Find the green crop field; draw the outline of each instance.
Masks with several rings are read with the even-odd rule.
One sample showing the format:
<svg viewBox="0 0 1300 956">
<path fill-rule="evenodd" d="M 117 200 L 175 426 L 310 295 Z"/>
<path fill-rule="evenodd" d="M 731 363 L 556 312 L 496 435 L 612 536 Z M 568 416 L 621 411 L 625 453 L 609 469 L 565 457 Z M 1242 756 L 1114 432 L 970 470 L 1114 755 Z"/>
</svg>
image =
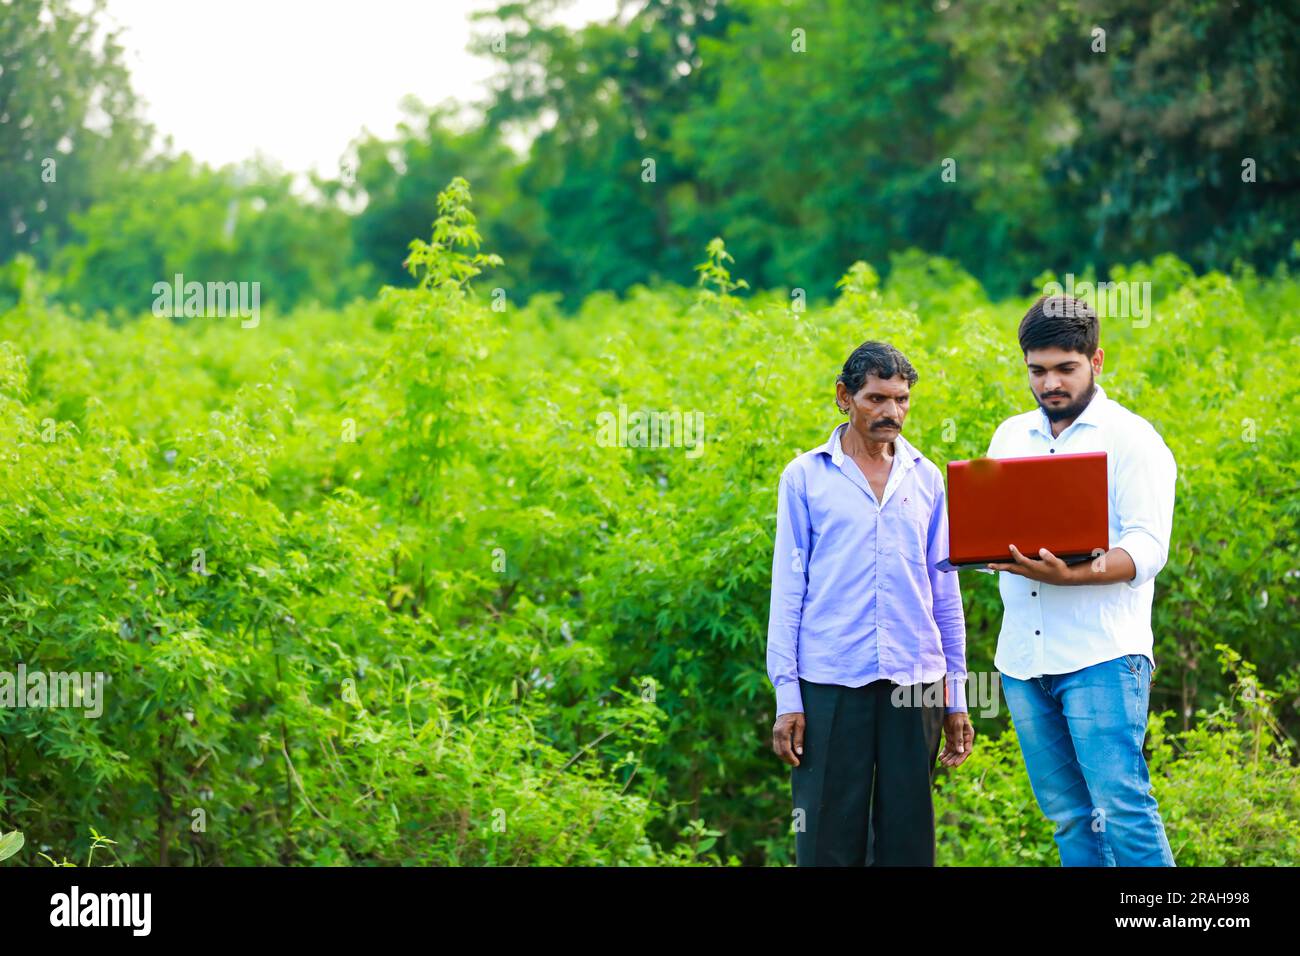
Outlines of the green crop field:
<svg viewBox="0 0 1300 956">
<path fill-rule="evenodd" d="M 953 262 L 912 252 L 894 257 L 885 283 L 865 261 L 846 271 L 833 298 L 804 301 L 788 288 L 749 293 L 720 241 L 702 250 L 697 288 L 663 284 L 589 296 L 571 318 L 543 294 L 523 305 L 492 294 L 495 258 L 478 252 L 468 185 L 458 179 L 443 192 L 432 241 L 415 243 L 408 265 L 420 283 L 337 307 L 265 312 L 253 328 L 234 317 L 80 316 L 48 298 L 29 260 L 11 262 L 0 286 L 0 657 L 52 672 L 103 672 L 102 714 L 35 707 L 0 710 L 0 830 L 25 836 L 13 862 L 160 864 L 790 864 L 789 770 L 769 750 L 774 698 L 763 667 L 778 473 L 794 455 L 823 442 L 836 419 L 832 384 L 846 354 L 868 337 L 896 344 L 920 372 L 905 433 L 935 464 L 981 455 L 1001 419 L 1033 407 L 1014 333 L 1028 298 L 993 299 Z M 1155 789 L 1179 865 L 1300 863 L 1300 781 L 1295 766 L 1300 616 L 1300 278 L 1240 269 L 1199 275 L 1169 254 L 1111 271 L 1113 279 L 1151 284 L 1150 322 L 1102 321 L 1106 392 L 1157 427 L 1179 463 L 1173 538 L 1154 604 L 1156 672 L 1148 746 Z M 938 777 L 939 864 L 1054 864 L 1051 826 L 1037 810 L 1007 716 L 974 712 L 975 755 Z M 963 573 L 970 670 L 990 673 L 1001 605 L 990 576 Z M 683 423 L 674 442 L 648 440 L 636 423 L 655 413 Z"/>
<path fill-rule="evenodd" d="M 1268 883 L 1300 863 L 1300 6 L 1203 0 L 381 0 L 373 4 L 0 0 L 0 871 L 8 939 L 35 925 L 193 935 L 197 899 L 244 945 L 274 920 L 302 946 L 302 930 L 425 924 L 436 899 L 469 931 L 551 926 L 556 910 L 537 889 L 486 893 L 469 867 L 549 869 L 524 875 L 626 930 L 631 901 L 662 907 L 606 867 L 685 867 L 675 877 L 783 882 L 783 892 L 835 908 L 825 889 L 865 887 L 870 929 L 930 927 L 893 916 L 950 896 L 973 915 L 1017 903 L 1012 929 L 1118 927 L 1137 913 L 1181 928 L 1265 920 Z M 1032 564 L 1023 581 L 963 569 L 961 583 L 972 750 L 932 758 L 934 864 L 925 894 L 894 872 L 789 889 L 776 869 L 829 862 L 931 863 L 920 766 L 902 725 L 965 740 L 967 717 L 931 710 L 918 722 L 880 702 L 940 617 L 955 649 L 958 617 L 935 578 L 920 586 L 922 519 L 876 491 L 877 525 L 836 497 L 834 518 L 778 550 L 778 492 L 800 514 L 798 482 L 781 476 L 797 455 L 821 446 L 849 413 L 852 482 L 912 478 L 864 381 L 842 412 L 836 379 L 863 342 L 889 342 L 911 362 L 904 436 L 945 476 L 948 462 L 1000 456 L 989 440 L 1007 418 L 1056 401 L 1030 383 L 1097 373 L 1106 395 L 1157 429 L 1177 463 L 1171 538 L 1165 551 L 1168 457 L 1137 422 L 1055 405 L 1061 445 L 1108 443 L 1112 531 L 1101 578 Z M 1006 706 L 995 653 L 1005 609 L 1009 645 L 1041 648 L 1044 721 Z M 864 714 L 887 715 L 869 730 L 792 706 L 782 638 L 818 661 L 795 663 Z M 1037 300 L 1060 293 L 1096 308 L 1104 361 L 1092 346 L 1092 321 L 1038 324 Z M 1126 863 L 1270 869 L 1162 875 L 1130 886 Z M 1054 532 L 1074 506 L 1046 480 L 1037 502 Z M 512 924 L 473 921 L 465 902 L 509 900 Z M 1018 872 L 1101 860 L 1120 863 L 1085 878 Z"/>
</svg>

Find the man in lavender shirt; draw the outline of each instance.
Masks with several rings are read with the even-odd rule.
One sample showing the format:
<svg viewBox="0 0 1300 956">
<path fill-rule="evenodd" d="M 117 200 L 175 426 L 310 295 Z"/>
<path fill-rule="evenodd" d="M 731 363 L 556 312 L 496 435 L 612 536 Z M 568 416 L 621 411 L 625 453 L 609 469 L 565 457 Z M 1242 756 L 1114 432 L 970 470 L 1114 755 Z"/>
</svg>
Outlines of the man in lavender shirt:
<svg viewBox="0 0 1300 956">
<path fill-rule="evenodd" d="M 965 629 L 958 577 L 935 566 L 947 557 L 948 535 L 944 485 L 939 469 L 900 435 L 917 372 L 895 347 L 869 340 L 851 353 L 836 382 L 837 405 L 850 419 L 836 427 L 826 444 L 793 458 L 780 476 L 767 657 L 777 705 L 772 748 L 791 770 L 797 865 L 934 865 L 935 843 L 931 789 L 941 727 L 947 742 L 940 763 L 955 768 L 969 756 L 974 736 L 965 701 Z"/>
</svg>

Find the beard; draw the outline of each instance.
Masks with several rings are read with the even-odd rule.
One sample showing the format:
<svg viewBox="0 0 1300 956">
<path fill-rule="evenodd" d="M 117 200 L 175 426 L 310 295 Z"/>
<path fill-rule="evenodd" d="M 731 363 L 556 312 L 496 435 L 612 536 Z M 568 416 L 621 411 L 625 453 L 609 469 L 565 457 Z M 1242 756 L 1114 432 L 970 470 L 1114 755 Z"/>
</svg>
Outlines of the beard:
<svg viewBox="0 0 1300 956">
<path fill-rule="evenodd" d="M 1052 407 L 1045 404 L 1043 398 L 1035 397 L 1044 413 L 1051 422 L 1074 418 L 1081 414 L 1091 401 L 1095 392 L 1095 374 L 1090 369 L 1090 379 L 1088 387 L 1078 399 L 1058 407 Z"/>
</svg>

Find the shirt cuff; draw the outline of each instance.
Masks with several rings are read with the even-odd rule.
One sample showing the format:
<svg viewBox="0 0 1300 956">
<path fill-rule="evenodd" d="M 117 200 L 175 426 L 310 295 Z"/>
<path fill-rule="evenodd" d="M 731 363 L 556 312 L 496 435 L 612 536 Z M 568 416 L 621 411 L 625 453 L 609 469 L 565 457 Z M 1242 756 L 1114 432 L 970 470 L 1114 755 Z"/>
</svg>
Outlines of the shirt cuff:
<svg viewBox="0 0 1300 956">
<path fill-rule="evenodd" d="M 803 713 L 803 707 L 798 679 L 782 683 L 775 688 L 776 692 L 777 716 L 787 713 Z"/>
<path fill-rule="evenodd" d="M 1130 531 L 1120 538 L 1114 547 L 1123 548 L 1131 557 L 1135 566 L 1135 574 L 1133 578 L 1125 582 L 1131 589 L 1137 589 L 1153 579 L 1163 566 L 1165 559 L 1164 550 L 1150 534 L 1144 531 Z"/>
<path fill-rule="evenodd" d="M 945 709 L 946 713 L 968 712 L 965 685 L 965 675 L 947 674 L 945 678 Z"/>
</svg>

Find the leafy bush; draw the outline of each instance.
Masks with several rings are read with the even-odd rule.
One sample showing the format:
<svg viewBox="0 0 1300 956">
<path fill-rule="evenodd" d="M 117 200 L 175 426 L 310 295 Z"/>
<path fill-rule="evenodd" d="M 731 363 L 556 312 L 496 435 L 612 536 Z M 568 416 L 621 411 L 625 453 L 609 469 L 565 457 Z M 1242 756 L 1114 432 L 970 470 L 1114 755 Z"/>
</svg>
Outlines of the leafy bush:
<svg viewBox="0 0 1300 956">
<path fill-rule="evenodd" d="M 1013 330 L 1028 300 L 992 302 L 951 263 L 901 256 L 884 287 L 866 262 L 849 269 L 834 303 L 810 306 L 778 289 L 747 296 L 721 241 L 710 245 L 695 292 L 668 285 L 591 295 L 570 321 L 545 296 L 522 306 L 470 286 L 496 260 L 479 251 L 468 186 L 459 180 L 441 195 L 431 242 L 415 241 L 408 264 L 419 284 L 337 310 L 306 309 L 241 329 L 238 319 L 82 321 L 49 304 L 26 266 L 16 271 L 0 337 L 0 661 L 108 675 L 103 716 L 91 720 L 74 709 L 0 709 L 0 819 L 34 850 L 81 858 L 91 827 L 112 837 L 122 863 L 778 863 L 790 861 L 788 772 L 769 751 L 773 698 L 764 657 L 776 476 L 794 454 L 823 442 L 835 422 L 833 380 L 846 354 L 867 337 L 892 340 L 920 371 L 907 434 L 936 464 L 982 454 L 997 422 L 1031 405 Z M 1300 287 L 1288 274 L 1195 275 L 1167 256 L 1123 271 L 1155 292 L 1151 326 L 1104 322 L 1107 392 L 1154 423 L 1180 462 L 1171 561 L 1157 580 L 1156 633 L 1155 729 L 1198 759 L 1151 757 L 1167 777 L 1159 795 L 1182 859 L 1260 860 L 1257 843 L 1276 838 L 1279 857 L 1293 852 L 1280 812 L 1248 779 L 1296 781 L 1280 750 L 1247 748 L 1219 711 L 1233 685 L 1209 663 L 1226 643 L 1289 696 L 1277 702 L 1278 739 L 1297 728 L 1297 431 Z M 1053 863 L 1050 828 L 1036 812 L 1004 717 L 980 722 L 976 753 L 943 789 L 960 822 L 946 821 L 940 862 Z M 964 578 L 970 669 L 990 671 L 1000 612 L 994 581 Z M 676 442 L 605 441 L 604 425 L 640 410 L 682 414 Z M 1198 762 L 1261 812 L 1235 826 L 1202 815 Z"/>
</svg>

